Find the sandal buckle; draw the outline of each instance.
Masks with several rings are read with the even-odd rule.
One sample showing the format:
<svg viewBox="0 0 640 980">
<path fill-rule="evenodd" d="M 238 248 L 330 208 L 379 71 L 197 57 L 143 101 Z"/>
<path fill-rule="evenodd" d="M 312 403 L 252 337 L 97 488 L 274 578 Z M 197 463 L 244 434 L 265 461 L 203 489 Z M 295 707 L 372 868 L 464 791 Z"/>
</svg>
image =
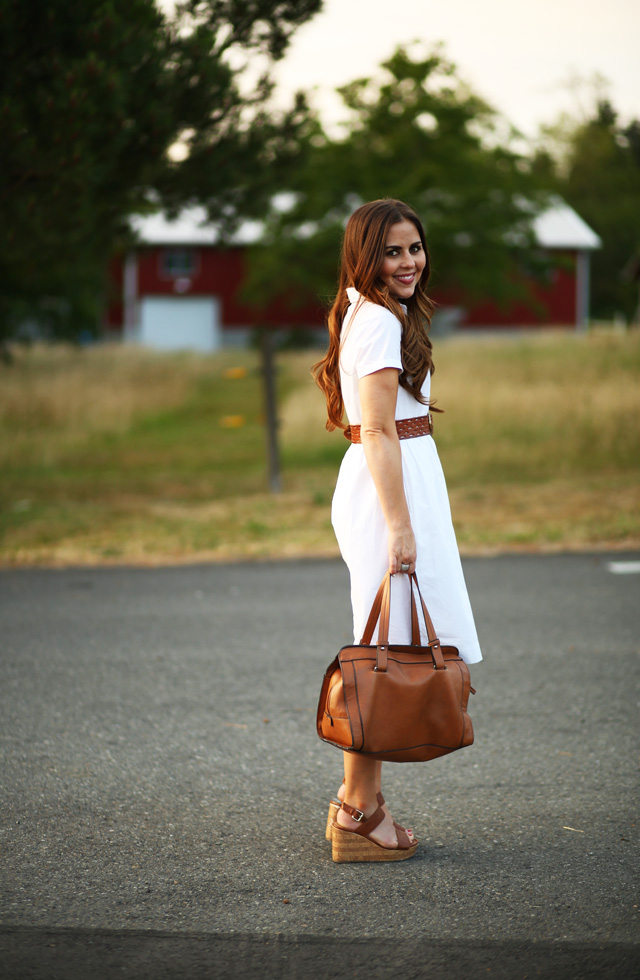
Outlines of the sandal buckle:
<svg viewBox="0 0 640 980">
<path fill-rule="evenodd" d="M 361 810 L 350 805 L 343 801 L 341 807 L 351 818 L 357 822 L 362 822 L 365 818 L 365 813 Z"/>
</svg>

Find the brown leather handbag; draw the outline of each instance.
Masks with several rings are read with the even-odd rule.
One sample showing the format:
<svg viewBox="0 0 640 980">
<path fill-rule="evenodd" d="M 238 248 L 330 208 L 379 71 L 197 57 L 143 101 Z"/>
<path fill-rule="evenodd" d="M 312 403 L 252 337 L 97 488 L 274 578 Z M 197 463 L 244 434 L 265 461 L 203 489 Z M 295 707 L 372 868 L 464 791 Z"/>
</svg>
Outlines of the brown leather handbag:
<svg viewBox="0 0 640 980">
<path fill-rule="evenodd" d="M 411 577 L 411 607 L 412 645 L 388 645 L 391 591 L 388 571 L 377 593 L 360 645 L 344 646 L 325 672 L 317 712 L 317 729 L 320 739 L 346 751 L 356 752 L 380 760 L 402 762 L 428 761 L 474 743 L 473 727 L 467 712 L 469 694 L 476 692 L 470 685 L 469 670 L 455 647 L 441 647 L 414 573 Z M 421 647 L 416 592 L 420 600 L 428 636 L 428 645 Z M 378 618 L 380 622 L 377 644 L 370 643 Z"/>
</svg>

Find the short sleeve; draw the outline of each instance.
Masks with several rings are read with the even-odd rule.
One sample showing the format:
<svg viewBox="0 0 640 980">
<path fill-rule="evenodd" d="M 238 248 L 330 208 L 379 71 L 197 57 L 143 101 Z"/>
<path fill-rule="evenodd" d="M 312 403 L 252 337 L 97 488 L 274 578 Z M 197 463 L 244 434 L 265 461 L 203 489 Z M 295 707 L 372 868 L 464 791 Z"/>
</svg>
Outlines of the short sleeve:
<svg viewBox="0 0 640 980">
<path fill-rule="evenodd" d="M 357 316 L 354 326 L 357 335 L 353 338 L 356 343 L 355 369 L 358 379 L 385 368 L 395 368 L 402 371 L 401 349 L 402 329 L 400 322 L 391 312 L 383 308 L 370 305 Z"/>
</svg>

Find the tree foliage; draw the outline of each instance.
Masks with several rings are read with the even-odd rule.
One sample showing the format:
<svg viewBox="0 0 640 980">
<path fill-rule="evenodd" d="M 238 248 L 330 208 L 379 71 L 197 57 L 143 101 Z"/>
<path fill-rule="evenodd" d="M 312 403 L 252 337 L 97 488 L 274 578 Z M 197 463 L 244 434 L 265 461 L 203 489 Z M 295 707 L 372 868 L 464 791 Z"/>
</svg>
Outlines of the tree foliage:
<svg viewBox="0 0 640 980">
<path fill-rule="evenodd" d="M 626 126 L 621 124 L 614 108 L 608 100 L 600 98 L 589 117 L 579 122 L 568 122 L 546 131 L 551 144 L 538 155 L 537 166 L 549 170 L 561 194 L 602 239 L 602 248 L 592 254 L 592 315 L 607 320 L 621 313 L 630 321 L 637 312 L 637 285 L 631 279 L 632 268 L 640 269 L 640 120 L 633 120 Z"/>
<path fill-rule="evenodd" d="M 261 300 L 280 291 L 301 302 L 312 290 L 330 297 L 335 287 L 338 249 L 345 220 L 359 203 L 382 197 L 399 197 L 414 206 L 424 222 L 432 255 L 433 285 L 463 287 L 469 298 L 489 295 L 503 303 L 524 293 L 515 272 L 514 243 L 531 244 L 530 222 L 543 186 L 528 161 L 510 147 L 515 134 L 486 103 L 457 77 L 456 70 L 437 47 L 424 58 L 414 58 L 402 47 L 383 66 L 384 80 L 360 79 L 339 90 L 352 116 L 345 138 L 330 140 L 317 121 L 304 147 L 297 170 L 288 185 L 289 196 L 277 199 L 271 212 L 266 243 L 253 250 L 248 295 Z"/>
<path fill-rule="evenodd" d="M 95 324 L 104 292 L 106 262 L 120 236 L 126 233 L 126 216 L 149 208 L 150 191 L 155 200 L 174 210 L 194 199 L 207 206 L 211 218 L 230 228 L 243 215 L 260 211 L 297 143 L 306 116 L 302 102 L 276 117 L 265 110 L 271 84 L 264 73 L 252 86 L 241 81 L 247 63 L 268 65 L 283 54 L 292 31 L 320 8 L 322 0 L 183 0 L 170 18 L 159 11 L 153 0 L 29 0 L 0 0 L 0 116 L 3 134 L 0 152 L 1 219 L 0 242 L 0 339 L 27 317 L 47 318 L 55 330 L 72 334 Z M 181 153 L 169 152 L 179 142 Z"/>
</svg>

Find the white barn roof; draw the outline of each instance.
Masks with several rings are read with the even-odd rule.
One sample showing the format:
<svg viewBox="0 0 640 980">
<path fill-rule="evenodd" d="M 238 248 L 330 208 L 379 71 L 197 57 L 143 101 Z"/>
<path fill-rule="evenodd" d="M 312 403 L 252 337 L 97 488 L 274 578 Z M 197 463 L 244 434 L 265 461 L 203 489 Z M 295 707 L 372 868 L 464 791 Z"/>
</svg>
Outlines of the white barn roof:
<svg viewBox="0 0 640 980">
<path fill-rule="evenodd" d="M 130 225 L 142 243 L 152 245 L 215 245 L 220 237 L 216 226 L 208 220 L 206 210 L 198 205 L 182 210 L 174 221 L 161 212 L 145 216 L 133 216 L 130 220 Z M 561 199 L 557 197 L 548 209 L 534 217 L 532 225 L 537 242 L 541 247 L 555 249 L 566 248 L 582 250 L 593 250 L 601 247 L 601 239 L 572 208 Z M 259 241 L 262 233 L 262 224 L 258 221 L 244 221 L 232 239 L 235 245 L 248 245 Z"/>
<path fill-rule="evenodd" d="M 602 243 L 600 238 L 572 208 L 561 199 L 557 198 L 548 209 L 542 212 L 535 217 L 532 224 L 533 230 L 539 245 L 545 248 L 568 248 L 582 250 L 591 250 L 600 248 Z"/>
<path fill-rule="evenodd" d="M 209 221 L 206 210 L 200 206 L 194 206 L 181 210 L 176 219 L 170 220 L 164 212 L 143 216 L 134 216 L 130 218 L 130 225 L 142 243 L 150 245 L 215 245 L 219 238 L 219 234 L 215 225 Z M 262 224 L 256 221 L 244 221 L 232 239 L 235 244 L 244 245 L 258 241 L 262 233 Z"/>
</svg>

